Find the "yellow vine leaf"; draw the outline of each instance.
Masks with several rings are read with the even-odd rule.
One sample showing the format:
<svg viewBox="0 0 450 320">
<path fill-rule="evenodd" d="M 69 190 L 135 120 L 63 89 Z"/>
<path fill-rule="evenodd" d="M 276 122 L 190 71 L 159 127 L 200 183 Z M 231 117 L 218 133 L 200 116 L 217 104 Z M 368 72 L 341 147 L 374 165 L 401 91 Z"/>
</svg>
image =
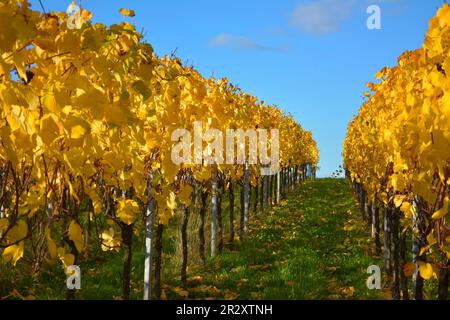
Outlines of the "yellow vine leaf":
<svg viewBox="0 0 450 320">
<path fill-rule="evenodd" d="M 80 125 L 76 125 L 72 127 L 70 133 L 71 138 L 76 139 L 78 139 L 82 137 L 86 134 L 86 128 Z"/>
<path fill-rule="evenodd" d="M 80 117 L 74 116 L 70 116 L 64 123 L 65 128 L 69 131 L 70 138 L 76 140 L 83 138 L 86 134 L 90 132 L 90 128 L 89 124 L 85 120 Z"/>
<path fill-rule="evenodd" d="M 93 15 L 93 13 L 85 9 L 83 9 L 81 15 L 82 20 L 85 21 L 90 21 L 92 19 Z"/>
<path fill-rule="evenodd" d="M 43 105 L 48 111 L 56 114 L 60 112 L 61 110 L 56 100 L 55 95 L 52 88 L 52 91 L 49 91 L 43 96 L 42 101 Z"/>
<path fill-rule="evenodd" d="M 70 253 L 66 253 L 65 248 L 63 247 L 61 247 L 57 250 L 59 258 L 63 264 L 63 265 L 65 269 L 69 266 L 73 265 L 75 260 L 75 256 L 74 255 Z"/>
<path fill-rule="evenodd" d="M 0 27 L 3 32 L 1 33 L 0 40 L 0 50 L 3 52 L 7 52 L 12 49 L 12 47 L 16 41 L 17 33 L 17 32 L 14 27 L 14 20 L 12 15 L 8 14 L 6 14 L 2 12 L 1 14 L 0 12 Z"/>
<path fill-rule="evenodd" d="M 441 218 L 448 214 L 448 209 L 446 208 L 442 208 L 438 210 L 432 215 L 432 219 L 435 219 L 436 220 Z"/>
<path fill-rule="evenodd" d="M 442 28 L 446 26 L 450 25 L 450 7 L 446 2 L 443 7 L 438 10 L 437 17 L 439 17 L 439 21 L 440 25 Z"/>
<path fill-rule="evenodd" d="M 117 216 L 120 220 L 128 225 L 129 225 L 133 224 L 139 212 L 139 207 L 136 201 L 128 199 L 122 199 L 118 201 L 118 203 Z"/>
<path fill-rule="evenodd" d="M 403 202 L 400 208 L 400 209 L 404 214 L 406 218 L 410 218 L 412 215 L 411 207 L 412 209 L 411 203 L 407 202 Z"/>
<path fill-rule="evenodd" d="M 167 188 L 164 188 L 161 193 L 154 192 L 152 188 L 153 195 L 157 203 L 158 203 L 160 223 L 164 225 L 168 224 L 169 220 L 174 214 L 174 210 L 177 208 L 176 197 L 175 193 Z"/>
<path fill-rule="evenodd" d="M 191 201 L 191 195 L 193 191 L 193 188 L 189 185 L 186 185 L 182 186 L 180 191 L 178 195 L 178 197 L 183 204 L 188 205 Z"/>
<path fill-rule="evenodd" d="M 435 237 L 433 232 L 429 234 L 428 234 L 426 238 L 427 240 L 428 246 L 432 246 L 437 243 L 437 241 L 436 237 Z"/>
<path fill-rule="evenodd" d="M 405 196 L 401 195 L 396 195 L 394 198 L 394 203 L 397 208 L 401 207 L 404 199 L 405 199 Z"/>
<path fill-rule="evenodd" d="M 430 280 L 433 275 L 433 268 L 431 264 L 420 261 L 419 263 L 418 261 L 419 268 L 419 272 L 422 278 L 426 280 Z"/>
<path fill-rule="evenodd" d="M 114 250 L 118 252 L 120 249 L 121 241 L 120 237 L 115 237 L 115 233 L 114 228 L 110 227 L 109 229 L 103 231 L 102 235 L 101 236 L 102 240 L 102 244 L 101 246 L 103 251 L 112 251 Z"/>
<path fill-rule="evenodd" d="M 440 209 L 435 212 L 432 216 L 433 217 L 431 218 L 436 220 L 441 218 L 447 215 L 449 210 L 449 202 L 450 202 L 448 197 L 446 197 L 444 201 L 444 206 Z"/>
<path fill-rule="evenodd" d="M 51 230 L 48 228 L 46 228 L 46 234 L 47 246 L 49 254 L 51 259 L 56 259 L 58 255 L 56 243 L 54 241 L 51 236 Z"/>
<path fill-rule="evenodd" d="M 167 208 L 171 210 L 175 210 L 177 207 L 177 205 L 175 199 L 175 193 L 171 191 L 169 191 L 169 194 L 166 200 L 166 204 Z"/>
<path fill-rule="evenodd" d="M 28 227 L 27 223 L 23 220 L 19 220 L 17 224 L 10 229 L 7 236 L 9 243 L 13 243 L 23 239 L 27 236 L 28 231 Z"/>
<path fill-rule="evenodd" d="M 75 245 L 78 252 L 82 252 L 84 248 L 83 237 L 83 232 L 80 226 L 76 221 L 72 220 L 72 222 L 70 223 L 68 231 L 69 235 L 69 239 L 73 241 Z"/>
<path fill-rule="evenodd" d="M 24 249 L 24 241 L 22 241 L 18 244 L 12 245 L 6 248 L 4 251 L 2 256 L 5 263 L 12 261 L 13 265 L 15 266 L 18 260 L 23 257 Z"/>
<path fill-rule="evenodd" d="M 12 129 L 14 131 L 20 128 L 25 133 L 30 135 L 34 133 L 34 124 L 35 120 L 34 115 L 25 109 L 17 105 L 13 105 L 11 108 L 11 112 L 7 114 L 7 118 L 8 122 Z"/>
<path fill-rule="evenodd" d="M 21 214 L 26 214 L 29 216 L 27 217 L 32 217 L 36 214 L 40 207 L 41 201 L 41 197 L 42 195 L 37 192 L 29 192 L 27 195 L 27 199 L 25 204 L 20 208 Z"/>
<path fill-rule="evenodd" d="M 118 11 L 123 15 L 129 17 L 134 17 L 135 15 L 135 14 L 134 10 L 122 8 Z"/>
</svg>

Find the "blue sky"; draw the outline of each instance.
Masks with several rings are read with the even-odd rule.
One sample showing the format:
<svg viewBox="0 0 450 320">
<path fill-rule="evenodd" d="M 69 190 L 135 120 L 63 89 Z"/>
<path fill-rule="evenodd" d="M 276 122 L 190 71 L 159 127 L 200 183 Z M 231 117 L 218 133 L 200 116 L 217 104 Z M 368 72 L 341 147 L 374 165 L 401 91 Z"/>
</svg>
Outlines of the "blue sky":
<svg viewBox="0 0 450 320">
<path fill-rule="evenodd" d="M 246 91 L 271 104 L 276 104 L 286 112 L 290 112 L 305 129 L 312 130 L 320 150 L 319 177 L 328 176 L 342 164 L 342 147 L 348 123 L 361 105 L 365 83 L 374 80 L 375 73 L 385 65 L 394 66 L 401 52 L 421 47 L 430 20 L 444 1 L 440 0 L 282 0 L 232 0 L 222 1 L 192 0 L 188 1 L 176 0 L 167 1 L 149 0 L 84 0 L 81 5 L 94 13 L 93 21 L 111 24 L 126 20 L 136 25 L 139 30 L 143 29 L 147 39 L 159 55 L 169 54 L 177 48 L 177 54 L 182 60 L 194 65 L 204 76 L 226 77 Z M 366 10 L 372 3 L 381 7 L 382 30 L 369 30 L 366 26 L 367 15 Z M 72 0 L 42 0 L 46 10 L 65 10 Z M 122 7 L 136 10 L 135 18 L 123 18 L 118 11 Z M 34 8 L 39 8 L 38 0 L 30 0 Z"/>
</svg>

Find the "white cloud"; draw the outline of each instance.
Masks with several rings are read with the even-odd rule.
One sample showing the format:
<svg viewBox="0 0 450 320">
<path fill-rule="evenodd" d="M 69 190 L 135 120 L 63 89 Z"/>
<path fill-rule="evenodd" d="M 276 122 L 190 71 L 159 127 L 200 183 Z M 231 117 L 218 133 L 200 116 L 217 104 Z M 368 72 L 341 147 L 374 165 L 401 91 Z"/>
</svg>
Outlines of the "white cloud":
<svg viewBox="0 0 450 320">
<path fill-rule="evenodd" d="M 365 0 L 365 4 L 366 6 L 374 4 L 377 5 L 381 6 L 383 14 L 392 15 L 401 15 L 405 13 L 408 9 L 409 4 L 408 1 L 404 0 Z"/>
<path fill-rule="evenodd" d="M 299 31 L 310 34 L 317 35 L 335 32 L 339 30 L 343 22 L 344 22 L 350 18 L 355 4 L 355 0 L 318 0 L 318 1 L 299 4 L 292 13 L 291 18 L 291 24 L 299 30 Z"/>
<path fill-rule="evenodd" d="M 222 33 L 214 37 L 210 42 L 210 47 L 225 47 L 243 50 L 248 50 L 271 51 L 286 51 L 288 47 L 275 47 L 263 45 L 258 43 L 247 37 L 241 36 L 236 36 L 229 33 Z"/>
<path fill-rule="evenodd" d="M 406 0 L 313 0 L 307 1 L 303 1 L 292 11 L 290 24 L 301 32 L 314 35 L 319 35 L 331 33 L 339 31 L 343 24 L 347 21 L 351 19 L 354 13 L 365 14 L 367 6 L 374 4 L 382 6 L 383 12 L 402 14 L 406 9 Z"/>
</svg>

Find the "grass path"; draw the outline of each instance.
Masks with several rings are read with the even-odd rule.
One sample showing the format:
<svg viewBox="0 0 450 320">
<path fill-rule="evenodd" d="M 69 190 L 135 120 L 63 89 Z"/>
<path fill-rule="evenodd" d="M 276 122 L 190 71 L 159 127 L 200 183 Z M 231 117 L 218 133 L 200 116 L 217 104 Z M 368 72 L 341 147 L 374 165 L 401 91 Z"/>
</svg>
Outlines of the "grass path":
<svg viewBox="0 0 450 320">
<path fill-rule="evenodd" d="M 368 238 L 367 228 L 361 221 L 356 202 L 346 181 L 334 179 L 320 179 L 306 182 L 278 206 L 261 219 L 254 218 L 247 239 L 241 244 L 237 244 L 233 250 L 226 250 L 220 258 L 209 262 L 206 271 L 192 270 L 191 275 L 197 271 L 198 277 L 192 277 L 188 298 L 267 299 L 376 299 L 383 298 L 382 292 L 375 292 L 367 289 L 366 280 L 368 276 L 366 270 L 369 265 L 377 264 L 381 266 L 382 260 L 373 255 L 372 240 Z"/>
</svg>

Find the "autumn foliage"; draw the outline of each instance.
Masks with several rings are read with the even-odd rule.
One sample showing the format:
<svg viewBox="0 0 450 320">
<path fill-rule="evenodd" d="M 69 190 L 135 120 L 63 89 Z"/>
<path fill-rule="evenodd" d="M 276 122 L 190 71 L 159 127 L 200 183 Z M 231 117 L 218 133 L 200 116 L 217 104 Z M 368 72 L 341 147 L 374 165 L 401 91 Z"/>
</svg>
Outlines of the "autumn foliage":
<svg viewBox="0 0 450 320">
<path fill-rule="evenodd" d="M 418 255 L 422 256 L 436 251 L 443 254 L 428 263 L 419 260 L 418 267 L 423 278 L 430 280 L 433 276 L 433 265 L 436 275 L 441 268 L 445 272 L 450 254 L 450 231 L 448 222 L 450 183 L 450 6 L 445 4 L 431 21 L 422 48 L 404 53 L 398 58 L 398 65 L 394 67 L 386 67 L 376 74 L 377 82 L 368 84 L 370 91 L 365 93 L 366 99 L 358 114 L 349 125 L 344 147 L 344 156 L 345 166 L 352 181 L 362 186 L 367 195 L 368 203 L 375 203 L 381 207 L 391 206 L 399 211 L 402 216 L 403 225 L 402 232 L 410 229 L 416 237 L 422 238 L 424 242 Z M 410 275 L 411 266 L 405 266 Z"/>
<path fill-rule="evenodd" d="M 67 23 L 71 17 L 65 12 L 42 13 L 31 9 L 28 0 L 7 0 L 0 3 L 0 243 L 4 260 L 15 265 L 24 256 L 37 270 L 44 260 L 59 261 L 65 266 L 76 263 L 80 254 L 86 251 L 92 241 L 99 241 L 104 251 L 120 250 L 123 230 L 143 220 L 150 187 L 158 208 L 157 223 L 167 224 L 178 206 L 190 203 L 192 186 L 179 178 L 189 176 L 207 189 L 213 167 L 198 165 L 175 165 L 171 159 L 172 142 L 171 133 L 178 128 L 184 128 L 192 132 L 194 121 L 202 121 L 205 128 L 280 129 L 280 164 L 282 168 L 309 164 L 314 168 L 318 161 L 318 151 L 312 135 L 277 107 L 268 105 L 233 85 L 226 79 L 205 78 L 192 67 L 184 66 L 177 57 L 158 57 L 132 24 L 125 22 L 109 26 L 90 22 L 92 14 L 85 10 L 74 24 L 77 28 L 69 28 Z M 217 170 L 231 179 L 240 180 L 243 174 L 241 165 L 218 165 Z M 254 164 L 250 169 L 251 184 L 259 184 L 259 166 Z M 121 9 L 121 13 L 131 17 L 135 14 L 132 10 Z"/>
</svg>

